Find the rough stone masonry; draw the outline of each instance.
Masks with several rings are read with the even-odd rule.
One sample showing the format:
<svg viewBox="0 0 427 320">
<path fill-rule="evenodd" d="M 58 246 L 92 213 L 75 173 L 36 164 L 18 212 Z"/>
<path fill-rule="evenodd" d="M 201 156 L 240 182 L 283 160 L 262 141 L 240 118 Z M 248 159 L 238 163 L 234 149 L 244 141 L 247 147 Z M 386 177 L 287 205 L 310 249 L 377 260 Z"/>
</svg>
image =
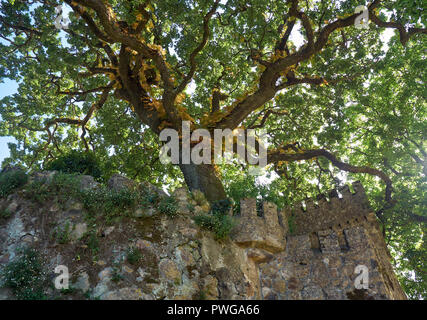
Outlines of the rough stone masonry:
<svg viewBox="0 0 427 320">
<path fill-rule="evenodd" d="M 248 255 L 257 265 L 259 281 L 259 298 L 264 299 L 283 299 L 287 300 L 302 299 L 406 299 L 406 295 L 401 288 L 391 266 L 389 253 L 381 233 L 375 214 L 371 211 L 362 185 L 358 182 L 353 184 L 354 193 L 350 192 L 348 185 L 339 191 L 334 190 L 329 193 L 329 202 L 324 196 L 318 198 L 316 202 L 312 200 L 307 201 L 305 209 L 301 207 L 287 208 L 278 213 L 275 204 L 263 203 L 263 218 L 257 215 L 256 204 L 253 199 L 244 200 L 241 206 L 240 231 L 234 235 L 234 241 L 241 246 L 248 248 Z M 358 274 L 354 271 L 359 264 L 368 268 L 368 289 L 357 289 L 354 284 Z"/>
<path fill-rule="evenodd" d="M 43 255 L 51 280 L 55 277 L 54 270 L 57 265 L 68 266 L 72 291 L 65 295 L 50 286 L 46 293 L 49 298 L 80 299 L 338 299 L 406 299 L 390 264 L 390 257 L 375 216 L 370 209 L 362 185 L 356 182 L 353 186 L 354 194 L 347 188 L 332 192 L 326 197 L 307 202 L 304 209 L 296 207 L 278 211 L 274 204 L 264 202 L 262 213 L 258 213 L 255 199 L 241 200 L 241 212 L 231 238 L 223 241 L 216 241 L 211 232 L 199 228 L 191 218 L 194 214 L 207 213 L 208 206 L 199 204 L 190 196 L 186 188 L 179 188 L 173 195 L 177 200 L 178 215 L 174 219 L 161 214 L 153 207 L 135 208 L 134 213 L 110 225 L 86 221 L 84 205 L 72 198 L 60 207 L 54 200 L 39 204 L 27 199 L 19 191 L 0 201 L 0 210 L 7 210 L 11 216 L 0 222 L 0 270 L 16 258 L 17 248 L 28 246 L 34 248 Z M 369 274 L 369 289 L 355 288 L 355 268 L 359 265 L 367 266 Z M 107 186 L 112 189 L 136 187 L 136 183 L 120 176 L 113 176 Z M 70 242 L 59 242 L 52 234 L 66 224 L 69 228 Z M 141 259 L 134 265 L 125 256 L 130 247 L 141 252 Z M 92 177 L 81 176 L 81 189 L 98 188 Z M 8 288 L 0 288 L 0 299 L 15 299 L 13 292 Z M 52 176 L 52 171 L 36 174 L 33 179 Z M 145 184 L 138 187 L 160 193 L 155 187 Z M 95 255 L 90 248 L 90 241 L 96 241 L 98 245 Z M 190 204 L 195 210 L 189 210 Z"/>
</svg>

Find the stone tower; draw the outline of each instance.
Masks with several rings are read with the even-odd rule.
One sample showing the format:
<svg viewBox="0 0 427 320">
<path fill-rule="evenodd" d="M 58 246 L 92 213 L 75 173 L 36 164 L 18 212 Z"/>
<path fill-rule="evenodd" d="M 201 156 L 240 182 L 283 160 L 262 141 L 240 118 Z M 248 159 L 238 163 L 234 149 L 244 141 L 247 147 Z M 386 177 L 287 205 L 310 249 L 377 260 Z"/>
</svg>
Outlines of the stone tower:
<svg viewBox="0 0 427 320">
<path fill-rule="evenodd" d="M 283 299 L 287 300 L 302 299 L 407 299 L 393 271 L 390 261 L 391 257 L 388 251 L 375 215 L 370 208 L 362 185 L 357 182 L 353 184 L 354 194 L 347 187 L 329 192 L 329 201 L 326 196 L 320 197 L 315 201 L 307 201 L 304 208 L 286 208 L 279 212 L 274 204 L 264 202 L 262 214 L 257 214 L 256 199 L 242 199 L 238 231 L 233 237 L 235 243 L 246 249 L 248 259 L 254 263 L 258 274 L 257 285 L 258 297 L 262 299 Z M 361 275 L 365 276 L 366 285 L 360 281 Z"/>
</svg>

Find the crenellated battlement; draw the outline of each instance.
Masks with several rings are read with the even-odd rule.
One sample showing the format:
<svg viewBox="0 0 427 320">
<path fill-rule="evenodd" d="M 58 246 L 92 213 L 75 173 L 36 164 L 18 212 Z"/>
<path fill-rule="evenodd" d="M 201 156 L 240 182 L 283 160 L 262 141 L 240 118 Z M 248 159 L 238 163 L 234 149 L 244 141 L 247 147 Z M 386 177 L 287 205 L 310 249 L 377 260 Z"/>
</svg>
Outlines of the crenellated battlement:
<svg viewBox="0 0 427 320">
<path fill-rule="evenodd" d="M 371 210 L 363 187 L 359 181 L 352 183 L 353 188 L 355 192 L 351 192 L 349 186 L 347 185 L 337 190 L 333 190 L 329 192 L 328 196 L 324 195 L 318 196 L 316 200 L 308 199 L 305 203 L 305 209 L 302 205 L 284 209 L 282 214 L 289 222 L 292 230 L 292 234 L 296 235 L 309 233 L 327 229 L 336 228 L 341 229 L 347 226 L 361 223 L 368 220 Z"/>
<path fill-rule="evenodd" d="M 257 278 L 260 282 L 260 291 L 262 299 L 350 299 L 361 292 L 355 291 L 355 267 L 360 266 L 367 268 L 371 282 L 368 289 L 362 292 L 364 299 L 406 299 L 394 274 L 389 259 L 389 254 L 376 217 L 371 209 L 363 187 L 359 181 L 352 184 L 353 192 L 346 186 L 305 202 L 294 207 L 278 211 L 276 205 L 266 202 L 262 204 L 262 214 L 258 213 L 256 199 L 245 199 L 241 201 L 241 209 L 237 227 L 233 239 L 238 245 L 245 248 L 248 259 L 257 266 Z"/>
<path fill-rule="evenodd" d="M 331 246 L 343 247 L 341 239 L 343 230 L 352 226 L 363 224 L 377 227 L 376 219 L 371 210 L 363 187 L 359 181 L 352 184 L 354 192 L 350 190 L 349 186 L 345 186 L 337 190 L 332 190 L 326 195 L 319 195 L 316 200 L 310 199 L 305 201 L 305 206 L 299 205 L 278 211 L 275 204 L 267 202 L 262 203 L 263 215 L 258 215 L 256 199 L 242 199 L 240 205 L 240 216 L 237 220 L 239 224 L 233 238 L 235 242 L 242 246 L 260 248 L 273 252 L 282 251 L 286 244 L 285 239 L 287 235 L 309 235 L 323 233 L 327 230 L 337 235 L 334 240 L 321 245 L 326 249 Z"/>
</svg>

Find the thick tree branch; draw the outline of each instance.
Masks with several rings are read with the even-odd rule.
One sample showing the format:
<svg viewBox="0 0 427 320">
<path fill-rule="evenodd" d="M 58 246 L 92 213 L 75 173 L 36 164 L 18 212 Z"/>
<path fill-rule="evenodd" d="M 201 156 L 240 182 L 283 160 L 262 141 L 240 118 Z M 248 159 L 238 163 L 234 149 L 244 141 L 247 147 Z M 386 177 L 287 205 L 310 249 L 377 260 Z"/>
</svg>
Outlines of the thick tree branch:
<svg viewBox="0 0 427 320">
<path fill-rule="evenodd" d="M 158 127 L 160 123 L 159 114 L 157 108 L 162 106 L 156 106 L 153 100 L 140 84 L 138 78 L 133 77 L 130 67 L 130 54 L 126 47 L 123 44 L 119 55 L 119 70 L 120 78 L 123 84 L 123 88 L 116 91 L 116 94 L 128 101 L 131 104 L 143 123 L 147 124 L 154 132 L 158 132 Z"/>
<path fill-rule="evenodd" d="M 343 162 L 327 150 L 323 149 L 313 149 L 309 150 L 302 150 L 295 153 L 287 153 L 283 151 L 278 150 L 270 151 L 268 154 L 268 163 L 275 163 L 281 161 L 291 161 L 306 160 L 313 159 L 319 157 L 323 157 L 327 159 L 335 166 L 341 170 L 348 172 L 355 173 L 365 173 L 379 177 L 385 183 L 386 187 L 385 194 L 385 198 L 386 202 L 390 204 L 390 206 L 394 205 L 394 202 L 391 197 L 392 191 L 392 182 L 390 178 L 383 172 L 377 169 L 371 168 L 367 166 L 354 166 L 347 163 Z"/>
<path fill-rule="evenodd" d="M 286 30 L 283 36 L 277 44 L 275 49 L 281 51 L 286 51 L 286 52 L 289 56 L 289 52 L 287 49 L 287 42 L 295 24 L 295 20 L 289 20 L 291 21 L 287 21 L 286 28 Z M 279 30 L 280 32 L 283 30 Z"/>
<path fill-rule="evenodd" d="M 74 96 L 77 95 L 85 95 L 91 93 L 97 92 L 109 89 L 113 88 L 112 87 L 112 85 L 108 86 L 103 86 L 83 91 L 62 91 L 58 90 L 57 93 L 57 94 L 70 95 Z"/>
<path fill-rule="evenodd" d="M 89 14 L 84 8 L 80 6 L 75 4 L 75 1 L 68 0 L 64 0 L 73 10 L 73 11 L 79 15 L 84 19 L 90 30 L 94 33 L 97 38 L 102 40 L 106 42 L 112 43 L 113 41 L 111 38 L 100 30 L 92 18 Z"/>
<path fill-rule="evenodd" d="M 80 4 L 95 11 L 106 34 L 114 42 L 120 43 L 136 51 L 153 60 L 158 69 L 165 87 L 165 91 L 171 93 L 173 85 L 169 68 L 167 65 L 161 49 L 150 46 L 137 38 L 136 36 L 127 34 L 122 31 L 111 7 L 107 4 L 100 0 L 76 0 L 74 1 Z"/>
<path fill-rule="evenodd" d="M 369 13 L 369 17 L 371 21 L 375 24 L 380 27 L 397 29 L 399 33 L 400 37 L 400 41 L 403 46 L 405 46 L 408 41 L 409 41 L 410 37 L 418 33 L 427 34 L 427 29 L 419 28 L 409 28 L 407 32 L 405 28 L 402 24 L 395 22 L 386 22 L 382 21 L 372 10 Z"/>
</svg>

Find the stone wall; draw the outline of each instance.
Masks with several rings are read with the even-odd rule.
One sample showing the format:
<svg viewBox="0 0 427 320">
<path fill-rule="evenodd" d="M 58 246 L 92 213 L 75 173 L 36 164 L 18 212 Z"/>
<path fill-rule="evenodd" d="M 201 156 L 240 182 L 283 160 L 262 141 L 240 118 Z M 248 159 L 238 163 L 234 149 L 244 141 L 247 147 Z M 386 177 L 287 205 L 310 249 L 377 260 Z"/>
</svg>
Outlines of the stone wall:
<svg viewBox="0 0 427 320">
<path fill-rule="evenodd" d="M 62 206 L 54 200 L 39 204 L 30 201 L 19 191 L 0 201 L 0 209 L 10 213 L 10 217 L 0 220 L 0 270 L 14 260 L 18 247 L 34 247 L 43 256 L 49 277 L 55 279 L 54 269 L 58 264 L 69 267 L 72 292 L 66 295 L 50 287 L 46 293 L 48 298 L 81 299 L 406 299 L 393 272 L 388 252 L 375 217 L 369 208 L 362 186 L 354 184 L 355 195 L 347 189 L 340 190 L 341 199 L 332 191 L 329 201 L 320 198 L 316 204 L 307 201 L 305 210 L 289 209 L 278 211 L 274 204 L 264 202 L 261 216 L 257 211 L 256 201 L 252 199 L 241 200 L 241 211 L 231 238 L 221 241 L 216 240 L 211 232 L 199 228 L 192 219 L 192 215 L 207 213 L 208 205 L 199 205 L 184 188 L 177 189 L 173 195 L 177 200 L 178 215 L 172 218 L 160 213 L 155 207 L 137 208 L 134 213 L 109 226 L 102 221 L 93 222 L 87 219 L 83 204 L 71 198 Z M 366 265 L 369 270 L 369 290 L 355 290 L 354 281 L 356 275 L 353 271 L 357 265 Z M 138 185 L 123 177 L 114 176 L 107 185 L 112 189 L 132 188 Z M 64 224 L 70 225 L 70 241 L 62 244 L 52 235 Z M 143 258 L 133 265 L 126 257 L 129 247 L 138 250 Z M 82 176 L 81 189 L 98 188 L 91 177 Z M 0 299 L 14 299 L 11 289 L 4 287 L 0 292 Z M 89 234 L 94 236 L 99 245 L 95 254 L 91 248 Z M 141 187 L 165 196 L 162 191 L 145 184 Z M 31 178 L 51 177 L 53 173 L 40 173 Z M 189 211 L 189 205 L 195 208 Z"/>
<path fill-rule="evenodd" d="M 304 210 L 301 205 L 278 212 L 273 204 L 263 203 L 263 217 L 257 216 L 255 200 L 251 199 L 242 201 L 240 225 L 234 239 L 237 244 L 248 249 L 248 254 L 257 264 L 260 282 L 260 299 L 406 299 L 390 264 L 390 256 L 381 233 L 376 217 L 370 208 L 362 185 L 357 182 L 353 184 L 354 194 L 350 191 L 348 186 L 338 191 L 334 190 L 329 193 L 329 201 L 326 196 L 318 198 L 316 202 L 312 200 L 307 201 Z M 368 268 L 369 288 L 360 290 L 355 287 L 356 274 L 355 269 L 359 264 Z"/>
</svg>

